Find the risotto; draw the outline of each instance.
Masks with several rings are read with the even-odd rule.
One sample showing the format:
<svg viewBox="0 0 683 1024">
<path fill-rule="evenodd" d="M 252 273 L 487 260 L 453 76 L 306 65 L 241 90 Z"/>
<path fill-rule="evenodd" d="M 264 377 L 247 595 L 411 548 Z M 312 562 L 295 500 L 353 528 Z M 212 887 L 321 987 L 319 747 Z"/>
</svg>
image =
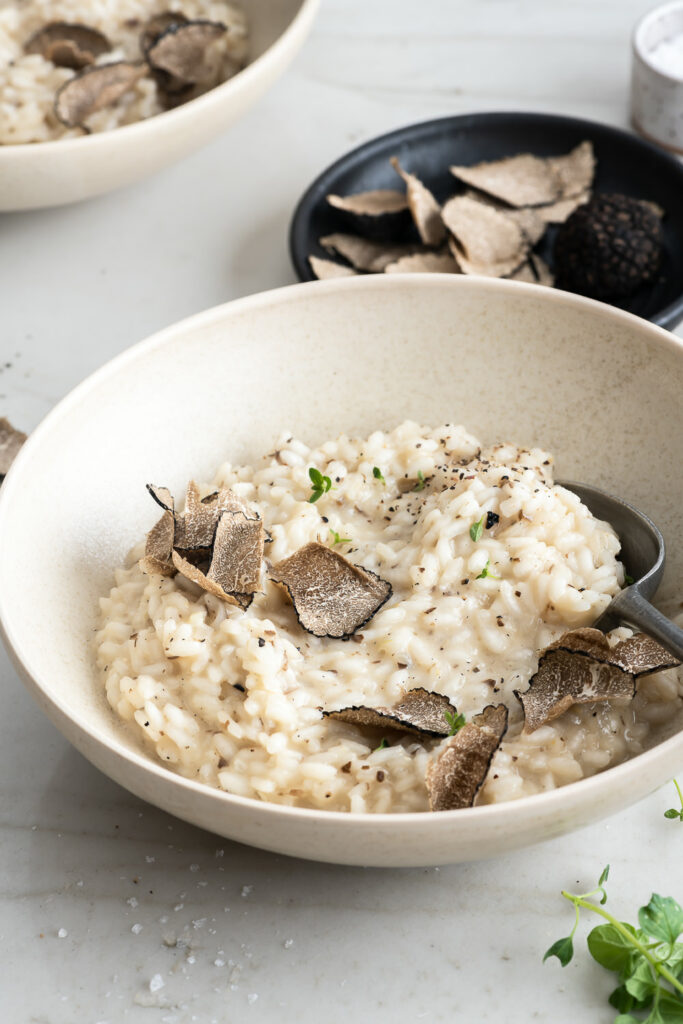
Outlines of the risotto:
<svg viewBox="0 0 683 1024">
<path fill-rule="evenodd" d="M 225 488 L 262 520 L 266 543 L 258 591 L 245 609 L 204 590 L 180 573 L 172 576 L 139 567 L 146 545 L 136 546 L 101 605 L 101 626 L 96 639 L 97 662 L 110 706 L 153 756 L 181 775 L 241 796 L 300 807 L 374 813 L 429 810 L 427 776 L 436 755 L 450 741 L 338 720 L 327 713 L 344 708 L 392 708 L 417 687 L 444 696 L 467 722 L 491 704 L 508 706 L 508 727 L 476 800 L 480 804 L 520 798 L 582 779 L 643 751 L 660 722 L 670 722 L 683 706 L 683 687 L 675 667 L 640 679 L 634 700 L 581 703 L 529 733 L 516 691 L 526 691 L 539 663 L 539 652 L 567 631 L 592 624 L 624 584 L 618 539 L 609 524 L 597 521 L 573 493 L 553 483 L 553 458 L 541 449 L 526 450 L 507 443 L 484 447 L 461 427 L 447 425 L 433 430 L 408 421 L 392 431 L 359 439 L 342 436 L 313 450 L 287 433 L 253 466 L 222 465 L 212 484 L 198 484 L 200 497 Z M 386 587 L 370 617 L 347 639 L 313 635 L 286 590 L 273 581 L 274 567 L 316 541 Z M 613 645 L 631 634 L 622 628 L 607 637 Z"/>
<path fill-rule="evenodd" d="M 171 12 L 184 20 L 210 22 L 226 27 L 219 38 L 211 43 L 211 62 L 200 83 L 172 94 L 172 103 L 189 99 L 231 77 L 244 66 L 247 57 L 248 39 L 246 19 L 238 5 L 220 0 L 21 0 L 0 0 L 0 144 L 34 143 L 83 135 L 84 129 L 90 132 L 106 131 L 156 115 L 169 107 L 169 97 L 161 87 L 159 75 L 145 74 L 137 78 L 115 101 L 89 114 L 80 127 L 61 122 L 55 111 L 55 101 L 60 89 L 79 73 L 80 62 L 66 59 L 73 66 L 63 66 L 53 50 L 51 60 L 39 52 L 25 52 L 31 48 L 29 41 L 45 26 L 57 23 L 87 27 L 103 35 L 112 47 L 94 57 L 94 67 L 122 62 L 142 63 L 141 35 L 151 18 Z"/>
</svg>

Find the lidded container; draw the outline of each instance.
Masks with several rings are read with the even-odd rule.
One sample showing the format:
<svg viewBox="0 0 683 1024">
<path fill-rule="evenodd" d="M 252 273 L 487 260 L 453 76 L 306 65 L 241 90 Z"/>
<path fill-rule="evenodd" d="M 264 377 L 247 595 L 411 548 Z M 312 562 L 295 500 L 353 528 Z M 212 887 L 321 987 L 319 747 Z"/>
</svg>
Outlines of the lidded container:
<svg viewBox="0 0 683 1024">
<path fill-rule="evenodd" d="M 674 0 L 647 13 L 635 26 L 632 43 L 631 116 L 633 127 L 645 137 L 674 152 L 683 154 L 683 0 Z"/>
</svg>

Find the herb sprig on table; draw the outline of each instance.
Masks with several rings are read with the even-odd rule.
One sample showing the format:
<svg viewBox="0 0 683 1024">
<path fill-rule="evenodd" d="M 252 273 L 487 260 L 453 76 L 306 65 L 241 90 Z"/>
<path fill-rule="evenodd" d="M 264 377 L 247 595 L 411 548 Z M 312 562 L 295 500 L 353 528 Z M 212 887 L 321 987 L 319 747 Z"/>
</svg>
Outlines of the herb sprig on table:
<svg viewBox="0 0 683 1024">
<path fill-rule="evenodd" d="M 312 486 L 312 491 L 308 500 L 310 504 L 317 502 L 322 495 L 330 491 L 332 487 L 332 482 L 330 476 L 324 476 L 316 467 L 310 467 L 308 473 Z"/>
<path fill-rule="evenodd" d="M 575 906 L 575 923 L 569 936 L 558 940 L 547 950 L 543 958 L 556 957 L 564 968 L 571 960 L 574 953 L 573 941 L 579 922 L 581 909 L 585 909 L 602 917 L 607 922 L 594 928 L 587 937 L 587 945 L 592 957 L 603 967 L 616 973 L 619 983 L 609 997 L 609 1002 L 618 1012 L 616 1024 L 683 1024 L 683 941 L 683 910 L 674 899 L 653 893 L 648 904 L 638 910 L 639 927 L 620 921 L 603 908 L 608 898 L 605 888 L 609 873 L 609 864 L 602 872 L 596 888 L 585 894 L 573 894 L 563 890 L 561 895 Z"/>
<path fill-rule="evenodd" d="M 677 791 L 678 797 L 681 805 L 680 808 L 670 808 L 666 811 L 664 813 L 665 818 L 670 819 L 677 819 L 683 822 L 683 793 L 677 779 L 672 780 Z"/>
</svg>

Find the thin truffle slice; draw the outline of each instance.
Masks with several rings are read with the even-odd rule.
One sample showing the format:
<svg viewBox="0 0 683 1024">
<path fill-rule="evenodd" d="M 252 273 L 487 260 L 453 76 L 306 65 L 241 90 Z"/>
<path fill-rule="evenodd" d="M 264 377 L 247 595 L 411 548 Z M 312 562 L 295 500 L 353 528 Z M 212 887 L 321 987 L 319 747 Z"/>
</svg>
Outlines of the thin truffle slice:
<svg viewBox="0 0 683 1024">
<path fill-rule="evenodd" d="M 528 689 L 523 693 L 515 692 L 523 707 L 525 719 L 525 732 L 531 732 L 558 717 L 575 704 L 609 701 L 615 699 L 631 700 L 635 694 L 635 677 L 618 665 L 596 659 L 577 650 L 570 650 L 556 647 L 547 650 L 541 655 L 537 671 L 532 677 Z"/>
<path fill-rule="evenodd" d="M 174 512 L 174 499 L 169 489 L 166 487 L 150 484 L 146 484 L 146 488 L 152 497 L 163 510 L 167 511 Z"/>
<path fill-rule="evenodd" d="M 0 420 L 0 483 L 8 471 L 11 465 L 27 438 L 26 434 L 15 429 L 6 418 L 2 417 Z"/>
<path fill-rule="evenodd" d="M 318 280 L 325 280 L 343 277 L 358 276 L 358 271 L 353 268 L 334 261 L 312 255 L 309 255 L 308 259 L 311 269 Z"/>
<path fill-rule="evenodd" d="M 163 11 L 149 19 L 144 26 L 140 38 L 140 47 L 143 54 L 156 42 L 165 31 L 172 27 L 176 27 L 187 24 L 189 20 L 185 15 L 180 12 L 172 11 Z"/>
<path fill-rule="evenodd" d="M 376 217 L 402 212 L 408 208 L 408 199 L 405 194 L 397 190 L 387 189 L 379 189 L 343 196 L 332 194 L 326 195 L 327 202 L 336 209 L 359 216 Z"/>
<path fill-rule="evenodd" d="M 160 574 L 164 576 L 174 576 L 176 571 L 172 561 L 174 530 L 174 519 L 172 511 L 166 511 L 148 534 L 146 544 L 144 557 L 138 563 L 142 571 L 148 574 Z"/>
<path fill-rule="evenodd" d="M 562 649 L 571 653 L 579 653 L 584 654 L 598 661 L 607 662 L 611 661 L 611 649 L 606 636 L 601 630 L 591 627 L 582 627 L 564 633 L 559 639 L 550 644 L 546 650 Z"/>
<path fill-rule="evenodd" d="M 460 809 L 472 806 L 477 795 L 486 778 L 492 760 L 507 729 L 508 711 L 504 704 L 497 704 L 486 708 L 443 745 L 439 754 L 427 767 L 426 779 L 431 811 L 438 811 Z"/>
<path fill-rule="evenodd" d="M 241 512 L 249 519 L 258 519 L 255 515 L 241 499 L 227 488 L 207 496 L 205 500 L 200 499 L 197 484 L 192 480 L 188 485 L 184 513 L 175 515 L 175 534 L 174 547 L 184 552 L 198 551 L 212 548 L 219 520 L 224 512 Z"/>
<path fill-rule="evenodd" d="M 77 71 L 93 64 L 96 58 L 112 49 L 111 43 L 104 34 L 84 24 L 55 21 L 47 24 L 33 34 L 24 45 L 24 51 L 28 54 L 38 54 L 55 65 L 72 69 Z"/>
<path fill-rule="evenodd" d="M 612 661 L 634 675 L 636 678 L 680 665 L 680 661 L 655 640 L 644 633 L 636 633 L 631 637 L 618 643 L 609 653 Z"/>
<path fill-rule="evenodd" d="M 384 273 L 461 273 L 460 268 L 453 255 L 450 251 L 445 250 L 441 252 L 434 252 L 430 251 L 414 253 L 410 255 L 404 256 L 386 266 Z"/>
<path fill-rule="evenodd" d="M 390 729 L 414 734 L 424 737 L 443 737 L 449 735 L 450 725 L 446 718 L 446 712 L 455 715 L 457 710 L 445 695 L 428 691 L 423 688 L 416 688 L 406 692 L 399 702 L 391 708 L 387 707 L 370 708 L 363 706 L 357 706 L 322 712 L 325 717 L 363 727 L 379 729 Z"/>
<path fill-rule="evenodd" d="M 388 265 L 404 256 L 412 254 L 419 250 L 419 246 L 407 243 L 388 243 L 378 242 L 355 235 L 343 233 L 336 233 L 323 237 L 319 240 L 322 247 L 343 256 L 355 269 L 381 273 Z"/>
<path fill-rule="evenodd" d="M 500 277 L 513 273 L 526 259 L 530 247 L 528 239 L 518 224 L 504 214 L 491 207 L 465 196 L 457 196 L 448 201 L 442 211 L 443 221 L 454 237 L 456 245 L 450 248 L 464 273 Z"/>
<path fill-rule="evenodd" d="M 583 141 L 568 154 L 558 157 L 550 157 L 547 161 L 549 167 L 559 183 L 561 199 L 566 199 L 583 194 L 591 188 L 593 181 L 596 163 L 593 146 L 590 141 Z"/>
<path fill-rule="evenodd" d="M 484 162 L 470 166 L 451 165 L 450 172 L 461 181 L 499 199 L 515 207 L 520 207 L 547 204 L 559 199 L 562 195 L 558 179 L 545 159 L 526 153 L 491 162 Z"/>
<path fill-rule="evenodd" d="M 226 511 L 221 516 L 216 527 L 210 568 L 207 574 L 207 579 L 218 584 L 225 592 L 233 593 L 252 594 L 260 589 L 260 572 L 264 549 L 265 534 L 261 520 L 249 518 L 241 511 L 232 512 Z"/>
<path fill-rule="evenodd" d="M 299 549 L 292 555 L 273 566 L 270 575 L 273 581 L 284 586 L 290 595 L 298 620 L 304 629 L 316 636 L 346 639 L 368 622 L 392 594 L 392 586 L 373 573 L 350 562 L 341 555 L 318 542 L 311 542 Z"/>
<path fill-rule="evenodd" d="M 235 606 L 245 607 L 239 599 L 240 595 L 230 593 L 224 590 L 215 580 L 209 579 L 203 569 L 174 549 L 172 553 L 173 564 L 179 573 L 207 592 Z"/>
<path fill-rule="evenodd" d="M 84 127 L 85 120 L 94 113 L 117 102 L 122 96 L 136 85 L 139 80 L 147 74 L 148 70 L 144 63 L 134 63 L 122 61 L 86 68 L 67 81 L 57 92 L 54 107 L 57 118 L 68 127 Z"/>
<path fill-rule="evenodd" d="M 581 205 L 587 203 L 590 199 L 591 195 L 590 191 L 585 191 L 566 199 L 562 199 L 550 204 L 534 208 L 536 213 L 548 224 L 557 224 L 564 223 L 573 212 Z"/>
<path fill-rule="evenodd" d="M 414 175 L 403 170 L 397 157 L 393 157 L 389 160 L 394 169 L 406 184 L 408 206 L 419 235 L 424 244 L 430 246 L 438 246 L 445 240 L 446 230 L 441 215 L 440 207 L 430 190 Z"/>
<path fill-rule="evenodd" d="M 162 83 L 165 90 L 171 92 L 205 81 L 215 72 L 215 65 L 211 58 L 212 45 L 226 33 L 226 26 L 221 23 L 205 20 L 195 20 L 172 24 L 146 49 L 145 56 L 152 70 L 164 76 Z"/>
</svg>

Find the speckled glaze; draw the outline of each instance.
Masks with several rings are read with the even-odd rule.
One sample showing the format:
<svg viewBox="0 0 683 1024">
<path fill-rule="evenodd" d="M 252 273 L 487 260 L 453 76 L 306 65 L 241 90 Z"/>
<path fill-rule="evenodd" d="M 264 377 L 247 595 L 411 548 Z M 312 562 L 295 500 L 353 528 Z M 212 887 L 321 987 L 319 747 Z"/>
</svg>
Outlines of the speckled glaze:
<svg viewBox="0 0 683 1024">
<path fill-rule="evenodd" d="M 64 204 L 92 197 L 132 183 L 191 153 L 219 134 L 246 112 L 286 69 L 310 31 L 320 0 L 239 0 L 249 20 L 250 62 L 238 75 L 190 102 L 140 122 L 89 136 L 32 144 L 0 146 L 0 212 L 31 209 Z"/>
<path fill-rule="evenodd" d="M 653 48 L 664 39 L 683 33 L 683 0 L 676 0 L 647 13 L 638 23 L 634 31 L 632 46 L 631 114 L 634 127 L 647 138 L 674 152 L 683 154 L 683 73 L 677 78 L 654 67 L 650 60 L 649 55 Z"/>
<path fill-rule="evenodd" d="M 367 816 L 294 809 L 231 796 L 168 773 L 122 733 L 97 684 L 90 651 L 98 596 L 109 588 L 113 572 L 149 519 L 145 481 L 158 478 L 179 491 L 189 477 L 207 478 L 221 459 L 245 460 L 264 450 L 281 429 L 289 427 L 307 441 L 390 426 L 407 417 L 430 422 L 462 421 L 486 442 L 507 436 L 523 444 L 542 444 L 556 454 L 558 475 L 597 484 L 629 498 L 661 526 L 669 546 L 668 569 L 657 602 L 667 611 L 678 605 L 683 568 L 683 487 L 679 469 L 683 455 L 683 342 L 647 322 L 582 297 L 511 282 L 441 275 L 419 275 L 396 278 L 376 276 L 300 285 L 243 299 L 195 316 L 130 349 L 88 379 L 52 411 L 23 448 L 0 492 L 0 620 L 5 642 L 31 694 L 64 735 L 101 770 L 145 800 L 218 834 L 267 849 L 330 862 L 383 866 L 426 865 L 481 858 L 556 836 L 624 808 L 664 782 L 683 765 L 683 735 L 674 736 L 626 764 L 566 788 L 511 803 L 437 814 Z"/>
</svg>

